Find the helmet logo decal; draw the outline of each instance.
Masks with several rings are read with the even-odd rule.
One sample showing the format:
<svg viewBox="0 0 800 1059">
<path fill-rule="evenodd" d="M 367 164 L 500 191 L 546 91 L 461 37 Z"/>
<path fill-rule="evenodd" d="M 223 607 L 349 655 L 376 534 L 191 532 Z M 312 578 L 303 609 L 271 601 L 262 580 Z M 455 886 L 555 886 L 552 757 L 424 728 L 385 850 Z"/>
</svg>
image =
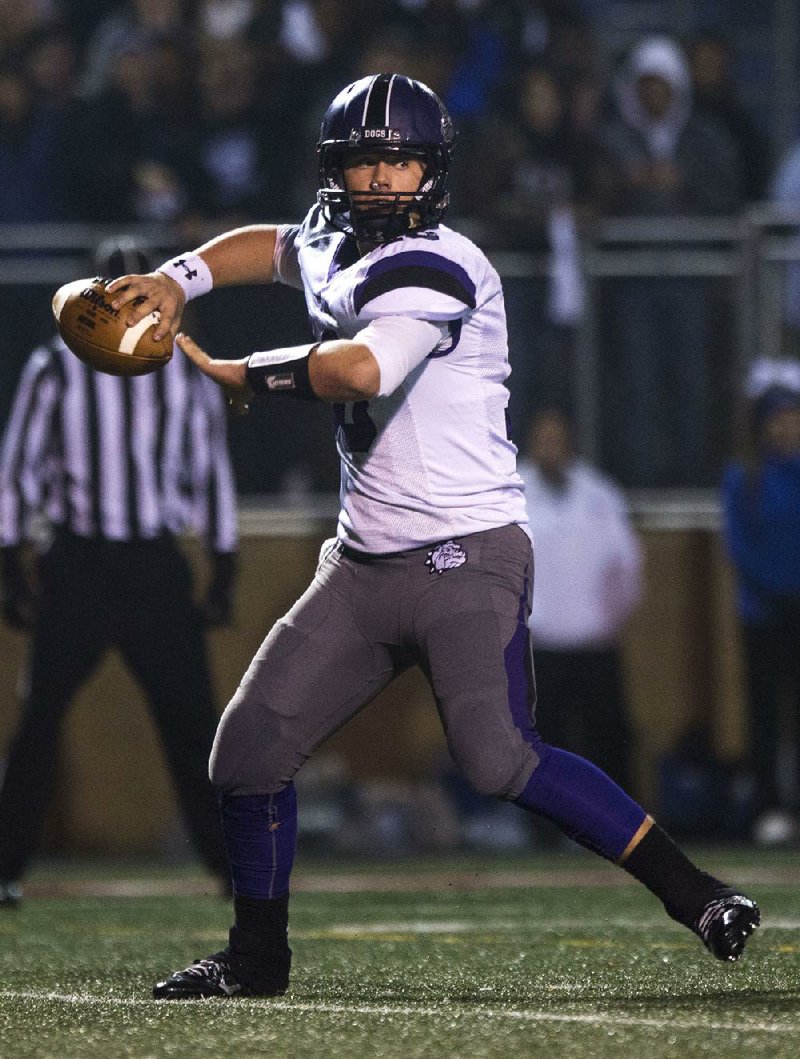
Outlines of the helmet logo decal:
<svg viewBox="0 0 800 1059">
<path fill-rule="evenodd" d="M 396 129 L 388 127 L 362 127 L 360 128 L 353 128 L 350 133 L 348 142 L 349 146 L 358 146 L 365 142 L 375 141 L 382 142 L 399 142 L 403 139 L 400 131 Z"/>
</svg>

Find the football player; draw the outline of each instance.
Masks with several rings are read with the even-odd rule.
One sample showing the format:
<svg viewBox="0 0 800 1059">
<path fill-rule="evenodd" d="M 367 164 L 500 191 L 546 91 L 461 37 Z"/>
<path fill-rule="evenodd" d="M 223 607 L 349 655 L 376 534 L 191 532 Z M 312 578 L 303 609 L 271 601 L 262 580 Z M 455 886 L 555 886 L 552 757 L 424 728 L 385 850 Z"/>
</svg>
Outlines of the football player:
<svg viewBox="0 0 800 1059">
<path fill-rule="evenodd" d="M 133 324 L 155 308 L 161 313 L 160 331 L 177 330 L 184 302 L 220 285 L 277 281 L 304 289 L 314 344 L 259 352 L 234 362 L 212 359 L 184 333 L 176 337 L 183 351 L 239 404 L 258 398 L 325 401 L 333 407 L 342 472 L 338 536 L 324 550 L 311 587 L 268 634 L 221 719 L 211 757 L 211 778 L 219 787 L 234 890 L 235 918 L 226 949 L 170 975 L 153 989 L 157 999 L 281 995 L 289 985 L 288 901 L 296 832 L 295 773 L 314 750 L 408 665 L 419 664 L 431 683 L 451 754 L 474 788 L 551 819 L 579 843 L 620 865 L 659 896 L 671 916 L 698 934 L 717 958 L 734 961 L 760 919 L 755 903 L 694 866 L 641 807 L 590 762 L 542 742 L 534 724 L 535 693 L 528 625 L 533 579 L 533 559 L 522 486 L 506 426 L 508 359 L 503 296 L 499 276 L 476 245 L 442 224 L 455 131 L 443 104 L 428 87 L 404 76 L 383 74 L 363 78 L 340 91 L 325 114 L 318 146 L 320 192 L 301 225 L 257 225 L 228 232 L 145 276 L 125 276 L 108 289 Z"/>
</svg>

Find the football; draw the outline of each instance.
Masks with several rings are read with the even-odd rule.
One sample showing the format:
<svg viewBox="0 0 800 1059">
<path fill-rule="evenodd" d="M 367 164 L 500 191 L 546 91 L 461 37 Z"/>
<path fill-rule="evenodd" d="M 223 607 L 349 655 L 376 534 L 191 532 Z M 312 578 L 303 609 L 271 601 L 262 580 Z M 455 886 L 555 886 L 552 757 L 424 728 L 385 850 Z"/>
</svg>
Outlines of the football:
<svg viewBox="0 0 800 1059">
<path fill-rule="evenodd" d="M 115 310 L 111 304 L 112 299 L 106 294 L 106 287 L 110 280 L 95 278 L 74 281 L 61 287 L 53 296 L 52 307 L 58 330 L 67 347 L 80 359 L 96 370 L 116 376 L 131 376 L 147 374 L 163 366 L 171 359 L 173 351 L 172 337 L 168 334 L 158 342 L 153 341 L 153 329 L 160 319 L 159 312 L 153 312 L 132 327 L 127 327 L 124 319 L 128 310 Z"/>
</svg>

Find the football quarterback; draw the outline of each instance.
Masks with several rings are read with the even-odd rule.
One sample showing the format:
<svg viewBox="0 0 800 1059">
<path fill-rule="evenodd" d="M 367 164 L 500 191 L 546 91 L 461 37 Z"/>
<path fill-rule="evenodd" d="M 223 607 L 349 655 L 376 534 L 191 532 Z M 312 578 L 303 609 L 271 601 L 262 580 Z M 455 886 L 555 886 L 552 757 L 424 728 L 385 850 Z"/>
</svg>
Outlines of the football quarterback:
<svg viewBox="0 0 800 1059">
<path fill-rule="evenodd" d="M 232 362 L 213 358 L 182 333 L 177 344 L 203 371 L 245 402 L 258 398 L 324 401 L 333 407 L 341 466 L 341 505 L 335 542 L 326 548 L 309 589 L 267 635 L 221 719 L 211 757 L 211 776 L 222 792 L 222 813 L 234 887 L 235 919 L 226 948 L 156 984 L 154 996 L 165 999 L 281 995 L 289 983 L 288 900 L 298 815 L 292 777 L 317 747 L 408 666 L 418 664 L 430 681 L 453 759 L 475 789 L 551 819 L 582 845 L 617 863 L 661 898 L 669 914 L 695 932 L 718 959 L 736 960 L 760 918 L 756 904 L 693 865 L 645 810 L 588 761 L 544 743 L 536 732 L 533 664 L 527 623 L 533 586 L 533 556 L 515 450 L 506 428 L 508 361 L 503 292 L 498 274 L 478 247 L 443 223 L 455 133 L 444 105 L 430 88 L 400 74 L 380 74 L 362 78 L 339 92 L 321 122 L 318 200 L 300 224 L 255 225 L 225 233 L 149 275 L 124 277 L 109 289 L 131 324 L 158 310 L 164 331 L 177 329 L 184 302 L 220 285 L 276 281 L 303 289 L 314 339 L 306 345 L 262 351 Z"/>
</svg>

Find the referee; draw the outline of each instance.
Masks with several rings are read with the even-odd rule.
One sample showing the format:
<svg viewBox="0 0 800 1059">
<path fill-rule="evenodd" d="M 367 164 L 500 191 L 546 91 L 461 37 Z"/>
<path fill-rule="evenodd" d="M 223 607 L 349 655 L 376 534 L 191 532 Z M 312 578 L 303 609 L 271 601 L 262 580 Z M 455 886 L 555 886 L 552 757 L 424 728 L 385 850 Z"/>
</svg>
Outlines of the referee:
<svg viewBox="0 0 800 1059">
<path fill-rule="evenodd" d="M 208 759 L 217 722 L 203 626 L 225 624 L 230 618 L 237 546 L 235 488 L 227 445 L 225 411 L 219 390 L 182 356 L 175 356 L 162 371 L 133 379 L 99 374 L 81 363 L 56 337 L 33 352 L 23 372 L 0 450 L 0 552 L 3 580 L 3 616 L 14 628 L 30 630 L 31 642 L 19 723 L 10 747 L 0 797 L 0 904 L 15 905 L 21 897 L 19 882 L 32 855 L 51 793 L 60 731 L 67 706 L 110 648 L 116 647 L 148 698 L 192 840 L 209 870 L 227 883 L 228 871 L 215 793 L 208 779 Z M 205 535 L 212 572 L 203 604 L 195 603 L 191 571 L 173 536 L 187 528 Z M 99 273 L 112 277 L 151 269 L 146 253 L 131 239 L 102 245 L 95 261 Z M 32 572 L 24 548 L 32 515 L 44 515 L 52 530 L 52 543 Z"/>
</svg>

